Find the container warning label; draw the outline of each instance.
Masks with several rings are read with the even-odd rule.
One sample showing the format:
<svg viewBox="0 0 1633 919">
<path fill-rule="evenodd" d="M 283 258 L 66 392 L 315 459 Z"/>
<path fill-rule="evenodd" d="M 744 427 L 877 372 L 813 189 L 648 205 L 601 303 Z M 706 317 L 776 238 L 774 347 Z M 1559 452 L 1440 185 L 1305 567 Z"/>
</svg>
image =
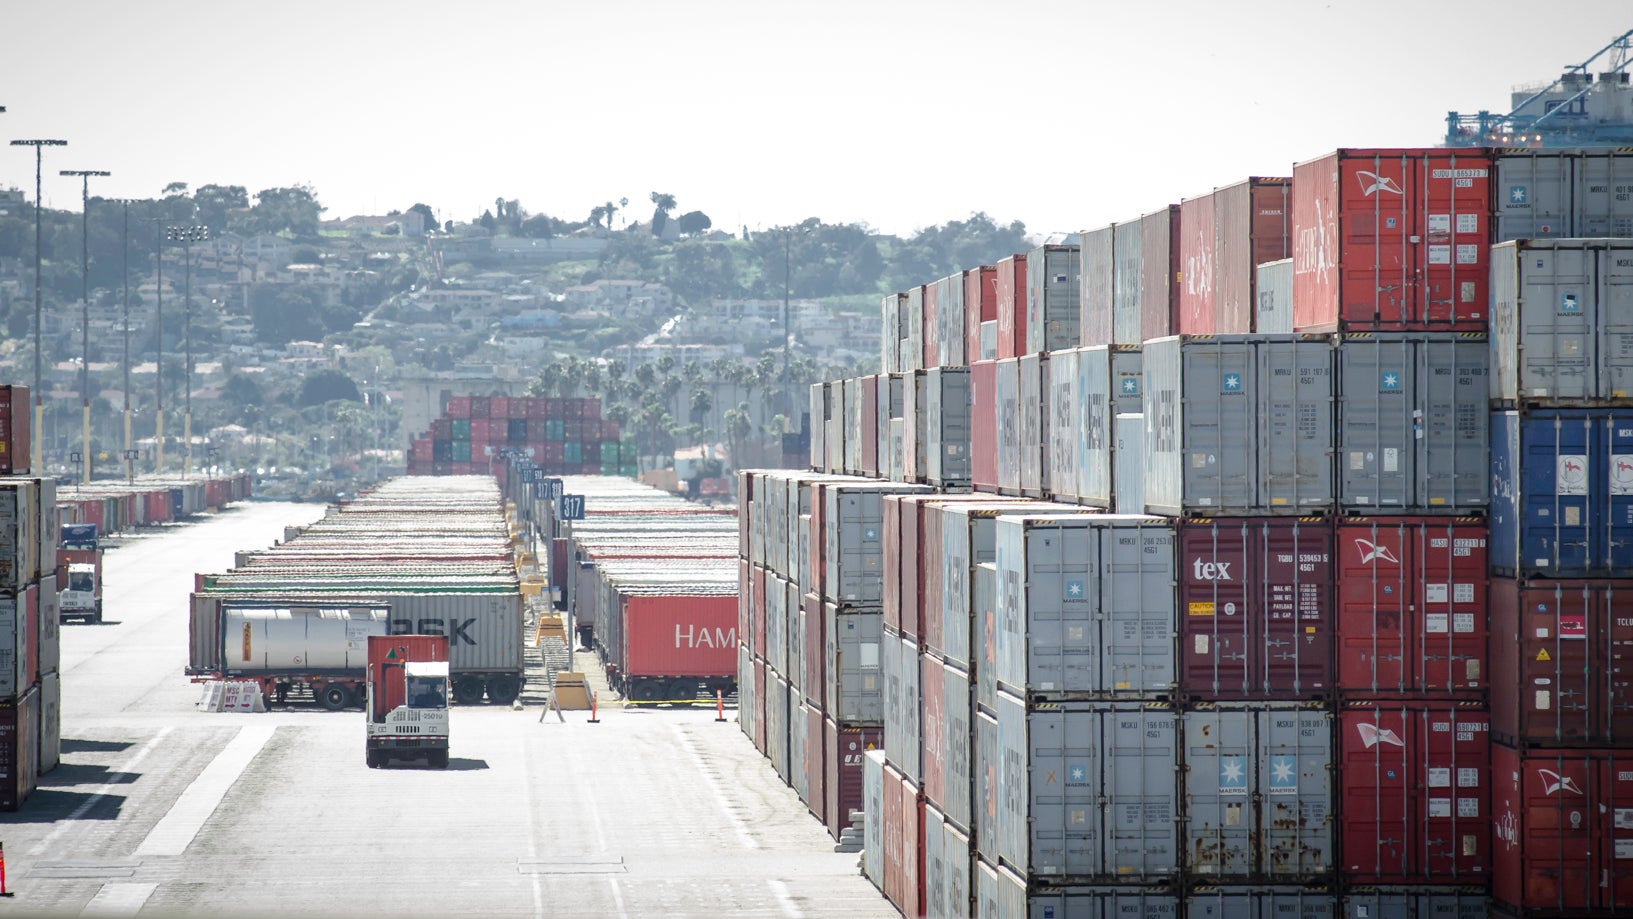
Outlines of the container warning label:
<svg viewBox="0 0 1633 919">
<path fill-rule="evenodd" d="M 1188 614 L 1191 616 L 1206 616 L 1210 617 L 1215 615 L 1215 604 L 1210 601 L 1202 601 L 1188 603 Z"/>
<path fill-rule="evenodd" d="M 1209 653 L 1210 640 L 1208 635 L 1204 634 L 1199 634 L 1194 637 L 1193 643 L 1194 653 L 1201 655 L 1205 655 Z"/>
<path fill-rule="evenodd" d="M 1382 450 L 1383 458 L 1383 472 L 1395 472 L 1399 471 L 1399 449 L 1392 447 L 1386 447 Z"/>
<path fill-rule="evenodd" d="M 1542 662 L 1551 661 L 1551 657 L 1546 649 L 1540 649 L 1535 659 Z"/>
</svg>

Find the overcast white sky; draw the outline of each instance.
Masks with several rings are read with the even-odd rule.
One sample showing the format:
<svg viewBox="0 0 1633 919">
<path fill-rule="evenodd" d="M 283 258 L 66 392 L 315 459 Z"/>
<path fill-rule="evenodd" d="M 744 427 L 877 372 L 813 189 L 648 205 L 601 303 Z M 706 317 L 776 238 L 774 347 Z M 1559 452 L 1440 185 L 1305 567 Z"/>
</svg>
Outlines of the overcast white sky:
<svg viewBox="0 0 1633 919">
<path fill-rule="evenodd" d="M 61 137 L 69 147 L 45 151 L 46 204 L 77 211 L 80 184 L 57 169 L 110 169 L 112 178 L 93 180 L 93 195 L 155 197 L 169 181 L 266 188 L 309 183 L 331 218 L 401 209 L 423 200 L 444 219 L 471 220 L 500 197 L 518 199 L 529 212 L 583 220 L 594 205 L 627 196 L 631 218 L 650 216 L 649 191 L 673 193 L 681 211 L 703 209 L 721 229 L 775 225 L 814 216 L 904 233 L 983 210 L 1002 221 L 1021 219 L 1034 234 L 1077 231 L 1132 217 L 1250 175 L 1288 175 L 1292 164 L 1340 146 L 1435 145 L 1449 109 L 1506 111 L 1514 85 L 1551 79 L 1633 26 L 1628 0 L 1581 0 L 1555 5 L 1440 0 L 1005 2 L 982 0 L 577 0 L 282 0 L 262 5 L 201 0 L 12 0 L 0 13 L 0 139 Z M 34 189 L 33 152 L 0 145 L 0 185 Z"/>
</svg>

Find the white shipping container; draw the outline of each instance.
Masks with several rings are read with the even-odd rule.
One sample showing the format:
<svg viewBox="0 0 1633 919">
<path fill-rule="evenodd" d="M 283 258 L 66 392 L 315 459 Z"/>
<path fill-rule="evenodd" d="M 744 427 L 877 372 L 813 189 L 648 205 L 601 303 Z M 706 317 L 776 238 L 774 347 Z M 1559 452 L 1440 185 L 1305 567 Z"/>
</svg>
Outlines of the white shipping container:
<svg viewBox="0 0 1633 919">
<path fill-rule="evenodd" d="M 968 833 L 948 821 L 944 826 L 943 858 L 944 864 L 944 899 L 949 919 L 963 919 L 972 915 L 974 906 L 971 874 L 973 851 Z"/>
<path fill-rule="evenodd" d="M 1074 502 L 1079 500 L 1079 460 L 1088 405 L 1080 385 L 1080 349 L 1053 351 L 1048 362 L 1047 408 L 1049 440 L 1045 457 L 1045 475 L 1051 496 L 1060 501 Z"/>
<path fill-rule="evenodd" d="M 1022 474 L 1022 428 L 1020 398 L 1020 363 L 1018 359 L 1010 358 L 997 361 L 994 389 L 997 437 L 997 484 L 1001 492 L 1016 495 L 1020 494 Z"/>
<path fill-rule="evenodd" d="M 1079 352 L 1077 383 L 1083 416 L 1079 425 L 1077 494 L 1080 501 L 1093 507 L 1110 508 L 1116 501 L 1111 467 L 1115 461 L 1114 440 L 1111 430 L 1112 416 L 1122 412 L 1140 412 L 1143 385 L 1142 356 L 1138 346 L 1119 345 L 1084 348 Z"/>
<path fill-rule="evenodd" d="M 844 401 L 845 391 L 843 381 L 832 381 L 826 384 L 828 391 L 828 425 L 824 440 L 826 451 L 824 471 L 834 474 L 844 473 L 846 449 L 846 424 L 848 418 Z"/>
<path fill-rule="evenodd" d="M 961 919 L 969 913 L 955 914 L 949 913 L 946 898 L 946 858 L 945 854 L 946 826 L 941 812 L 933 804 L 926 804 L 923 810 L 922 824 L 923 850 L 921 861 L 924 889 L 924 914 L 927 919 Z"/>
<path fill-rule="evenodd" d="M 1044 471 L 1044 455 L 1048 448 L 1049 434 L 1047 428 L 1048 354 L 1031 354 L 1018 358 L 1018 435 L 1020 490 L 1025 496 L 1042 497 L 1045 491 Z"/>
<path fill-rule="evenodd" d="M 60 595 L 56 573 L 40 578 L 37 607 L 38 615 L 39 670 L 43 673 L 59 670 L 61 658 L 61 634 Z"/>
<path fill-rule="evenodd" d="M 41 478 L 39 482 L 39 492 L 36 503 L 38 521 L 36 530 L 39 546 L 36 554 L 37 578 L 55 573 L 58 547 L 60 540 L 60 528 L 56 503 L 57 484 L 55 479 Z"/>
<path fill-rule="evenodd" d="M 1292 258 L 1288 258 L 1256 265 L 1256 300 L 1254 332 L 1276 334 L 1290 334 L 1294 332 L 1292 296 L 1293 282 Z"/>
<path fill-rule="evenodd" d="M 812 469 L 824 470 L 827 465 L 826 437 L 830 421 L 828 397 L 828 387 L 826 383 L 816 383 L 809 387 L 810 438 L 809 443 L 809 463 Z"/>
<path fill-rule="evenodd" d="M 27 645 L 31 634 L 25 591 L 0 591 L 0 699 L 8 699 L 19 695 L 29 687 L 26 675 Z"/>
<path fill-rule="evenodd" d="M 1491 293 L 1492 301 L 1490 397 L 1509 406 L 1524 402 L 1554 406 L 1588 406 L 1624 403 L 1633 397 L 1633 316 L 1628 291 L 1633 290 L 1633 239 L 1547 239 L 1504 242 L 1493 247 L 1491 257 Z M 1633 176 L 1633 158 L 1628 158 L 1629 173 Z"/>
<path fill-rule="evenodd" d="M 925 451 L 926 459 L 925 477 L 929 484 L 944 488 L 970 485 L 971 413 L 968 368 L 943 367 L 929 370 L 926 377 L 928 440 Z"/>
<path fill-rule="evenodd" d="M 832 485 L 826 489 L 827 503 L 825 510 L 826 570 L 824 583 L 829 599 L 848 606 L 879 608 L 883 598 L 883 544 L 881 539 L 883 520 L 883 496 L 887 494 L 923 494 L 933 492 L 928 486 L 889 482 L 870 481 Z"/>
<path fill-rule="evenodd" d="M 884 859 L 883 796 L 884 771 L 886 756 L 884 750 L 867 750 L 863 757 L 863 874 L 882 892 L 884 885 Z"/>
<path fill-rule="evenodd" d="M 863 388 L 861 378 L 849 378 L 843 382 L 845 407 L 844 472 L 851 475 L 863 475 L 862 458 L 863 439 L 861 435 L 863 414 L 862 407 Z"/>
<path fill-rule="evenodd" d="M 38 769 L 41 774 L 48 773 L 58 766 L 61 756 L 61 679 L 56 671 L 42 673 L 40 684 L 40 713 L 41 721 L 39 735 Z"/>
<path fill-rule="evenodd" d="M 0 589 L 19 589 L 34 581 L 39 565 L 39 550 L 40 546 L 38 510 L 39 480 L 19 477 L 0 478 Z"/>
<path fill-rule="evenodd" d="M 1116 415 L 1113 430 L 1114 443 L 1112 480 L 1114 493 L 1114 511 L 1119 514 L 1138 514 L 1144 512 L 1145 502 L 1144 480 L 1145 474 L 1145 432 L 1144 415 L 1140 413 L 1121 413 Z"/>
</svg>

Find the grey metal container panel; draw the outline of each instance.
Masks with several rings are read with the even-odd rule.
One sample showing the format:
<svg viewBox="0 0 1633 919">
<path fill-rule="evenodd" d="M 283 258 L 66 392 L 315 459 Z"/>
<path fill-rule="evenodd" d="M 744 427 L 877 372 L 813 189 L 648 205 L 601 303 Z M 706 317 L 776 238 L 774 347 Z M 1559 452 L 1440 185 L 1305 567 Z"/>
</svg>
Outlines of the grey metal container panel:
<svg viewBox="0 0 1633 919">
<path fill-rule="evenodd" d="M 766 643 L 765 657 L 770 667 L 778 674 L 788 674 L 788 648 L 786 594 L 782 581 L 774 574 L 766 574 L 765 597 Z"/>
<path fill-rule="evenodd" d="M 1099 537 L 1098 566 L 1092 591 L 1100 625 L 1102 655 L 1098 691 L 1118 696 L 1130 695 L 1145 696 L 1171 694 L 1177 686 L 1177 570 L 1176 541 L 1172 522 L 1141 515 L 1097 515 L 1092 518 Z"/>
<path fill-rule="evenodd" d="M 753 692 L 754 686 L 754 675 L 751 649 L 745 642 L 738 645 L 738 661 L 739 727 L 752 744 L 754 740 L 754 719 L 751 714 L 755 709 L 756 703 Z"/>
<path fill-rule="evenodd" d="M 1110 348 L 1102 346 L 1083 348 L 1077 355 L 1077 389 L 1082 411 L 1078 432 L 1078 474 L 1077 497 L 1082 502 L 1093 507 L 1110 508 L 1113 502 L 1112 481 L 1113 444 L 1110 426 L 1113 400 L 1117 398 L 1112 380 Z"/>
<path fill-rule="evenodd" d="M 1337 897 L 1328 889 L 1316 888 L 1255 886 L 1251 887 L 1195 888 L 1186 897 L 1185 915 L 1193 919 L 1333 919 L 1337 914 Z M 1431 914 L 1423 914 L 1423 919 L 1430 919 Z"/>
<path fill-rule="evenodd" d="M 905 739 L 903 729 L 902 649 L 900 636 L 887 630 L 882 633 L 880 648 L 883 714 L 883 746 L 888 762 L 901 772 L 905 749 Z"/>
<path fill-rule="evenodd" d="M 1114 512 L 1122 514 L 1142 514 L 1145 504 L 1144 480 L 1145 474 L 1145 416 L 1139 413 L 1121 413 L 1115 416 L 1112 431 L 1113 445 L 1112 482 L 1114 494 Z"/>
<path fill-rule="evenodd" d="M 401 594 L 380 597 L 391 609 L 391 631 L 395 634 L 448 634 L 450 639 L 450 669 L 455 674 L 471 672 L 519 672 L 523 667 L 523 610 L 520 592 L 512 594 Z"/>
<path fill-rule="evenodd" d="M 942 759 L 945 773 L 944 816 L 950 823 L 967 831 L 972 827 L 972 768 L 975 738 L 973 733 L 971 684 L 967 672 L 950 665 L 944 665 L 942 672 L 944 690 L 945 748 Z"/>
<path fill-rule="evenodd" d="M 1180 899 L 1176 894 L 1159 888 L 1092 886 L 1071 886 L 1033 890 L 1026 900 L 1026 912 L 1019 915 L 1016 919 L 1136 919 L 1176 919 L 1181 913 Z M 1272 919 L 1267 915 L 1262 919 Z"/>
<path fill-rule="evenodd" d="M 1345 919 L 1485 919 L 1490 915 L 1487 895 L 1477 889 L 1389 887 L 1370 887 L 1348 890 L 1344 894 L 1337 914 Z"/>
<path fill-rule="evenodd" d="M 1633 155 L 1624 147 L 1612 150 L 1601 148 L 1584 148 L 1576 160 L 1575 189 L 1576 219 L 1570 235 L 1578 237 L 1633 237 L 1633 184 Z"/>
<path fill-rule="evenodd" d="M 997 875 L 998 919 L 1025 919 L 1028 915 L 1028 879 L 1023 874 L 1019 875 L 1004 866 L 1000 866 Z"/>
<path fill-rule="evenodd" d="M 56 573 L 42 575 L 39 581 L 38 603 L 39 629 L 38 652 L 38 668 L 41 674 L 54 673 L 60 669 L 61 655 L 61 630 L 60 595 Z"/>
<path fill-rule="evenodd" d="M 908 291 L 904 312 L 904 320 L 907 326 L 900 350 L 900 372 L 909 372 L 923 368 L 923 299 L 921 287 L 914 287 Z"/>
<path fill-rule="evenodd" d="M 1004 359 L 997 363 L 994 389 L 997 427 L 997 468 L 999 489 L 1018 494 L 1020 489 L 1023 442 L 1020 397 L 1020 365 L 1017 359 Z"/>
<path fill-rule="evenodd" d="M 1110 332 L 1114 327 L 1115 295 L 1115 272 L 1114 225 L 1109 225 L 1080 233 L 1079 344 L 1086 346 L 1110 344 L 1110 336 L 1105 336 L 1106 340 L 1090 340 L 1092 329 L 1103 328 Z"/>
<path fill-rule="evenodd" d="M 1486 336 L 1450 334 L 1427 335 L 1419 347 L 1418 381 L 1424 432 L 1415 444 L 1418 491 L 1415 506 L 1425 510 L 1482 510 L 1489 505 L 1490 488 L 1489 417 L 1489 343 Z"/>
<path fill-rule="evenodd" d="M 1079 387 L 1080 350 L 1053 351 L 1048 362 L 1047 382 L 1048 442 L 1043 474 L 1051 494 L 1060 500 L 1074 501 L 1078 500 L 1079 458 L 1084 432 L 1084 417 L 1086 406 Z"/>
<path fill-rule="evenodd" d="M 1121 345 L 1109 349 L 1111 404 L 1113 413 L 1129 413 L 1143 411 L 1143 358 L 1141 348 Z"/>
<path fill-rule="evenodd" d="M 1151 512 L 1175 515 L 1190 513 L 1253 513 L 1257 508 L 1258 453 L 1267 446 L 1254 442 L 1261 399 L 1257 382 L 1257 353 L 1250 335 L 1224 335 L 1195 338 L 1172 336 L 1147 341 L 1142 352 L 1145 389 L 1142 409 L 1148 423 L 1146 505 Z"/>
<path fill-rule="evenodd" d="M 1000 914 L 998 869 L 991 864 L 984 861 L 979 861 L 974 864 L 975 896 L 976 901 L 974 914 L 977 919 L 1000 919 Z"/>
<path fill-rule="evenodd" d="M 921 831 L 923 838 L 923 846 L 920 862 L 924 887 L 925 913 L 926 919 L 948 919 L 946 896 L 945 822 L 939 810 L 927 803 L 922 812 Z"/>
<path fill-rule="evenodd" d="M 890 433 L 892 401 L 892 382 L 895 378 L 890 375 L 881 375 L 875 384 L 875 421 L 873 435 L 876 453 L 873 459 L 876 470 L 880 476 L 888 478 L 888 445 Z"/>
<path fill-rule="evenodd" d="M 968 485 L 971 477 L 970 454 L 971 446 L 969 374 L 967 368 L 946 367 L 929 370 L 927 376 L 927 407 L 929 422 L 930 441 L 926 451 L 927 475 L 930 484 L 942 487 Z"/>
<path fill-rule="evenodd" d="M 948 919 L 963 919 L 972 915 L 974 905 L 971 873 L 973 860 L 973 852 L 968 833 L 949 823 L 944 828 L 943 856 L 944 864 L 944 898 Z"/>
<path fill-rule="evenodd" d="M 888 454 L 887 459 L 888 473 L 887 477 L 893 481 L 906 481 L 906 459 L 907 423 L 905 419 L 895 418 L 890 421 L 889 441 L 886 447 Z"/>
<path fill-rule="evenodd" d="M 809 593 L 815 593 L 816 586 L 814 582 L 810 551 L 812 515 L 808 513 L 801 515 L 798 531 L 799 555 L 799 581 L 798 585 L 801 595 Z"/>
<path fill-rule="evenodd" d="M 885 373 L 895 372 L 897 367 L 900 318 L 899 311 L 899 294 L 892 294 L 882 297 L 880 310 L 881 322 L 880 372 Z M 813 418 L 818 417 L 813 411 Z"/>
<path fill-rule="evenodd" d="M 999 739 L 999 776 L 998 841 L 1000 862 L 1024 877 L 1084 877 L 1102 874 L 1102 816 L 1099 805 L 1102 789 L 1093 778 L 1100 773 L 1100 747 L 1098 742 L 1101 714 L 1075 706 L 1050 706 L 1031 712 L 1023 699 L 1001 690 L 996 698 Z"/>
<path fill-rule="evenodd" d="M 767 755 L 775 771 L 785 784 L 789 781 L 789 723 L 788 712 L 789 694 L 787 682 L 775 674 L 768 674 L 766 680 L 765 716 L 767 740 Z"/>
<path fill-rule="evenodd" d="M 923 736 L 921 720 L 922 708 L 922 670 L 918 644 L 905 638 L 900 641 L 900 663 L 902 670 L 901 689 L 903 753 L 902 762 L 899 767 L 905 776 L 916 785 L 922 784 L 922 770 Z"/>
<path fill-rule="evenodd" d="M 1337 347 L 1338 425 L 1339 504 L 1349 509 L 1379 509 L 1401 512 L 1413 508 L 1415 491 L 1413 463 L 1417 405 L 1412 395 L 1416 376 L 1416 346 L 1410 338 L 1398 335 L 1341 338 Z"/>
<path fill-rule="evenodd" d="M 1491 334 L 1492 356 L 1491 398 L 1511 403 L 1520 400 L 1586 399 L 1592 396 L 1596 299 L 1594 295 L 1592 253 L 1574 246 L 1559 250 L 1545 241 L 1530 243 L 1523 241 L 1498 243 L 1491 251 Z"/>
<path fill-rule="evenodd" d="M 1018 358 L 1018 377 L 1017 400 L 1018 409 L 1019 486 L 1024 495 L 1039 496 L 1043 493 L 1043 457 L 1048 441 L 1045 429 L 1045 404 L 1047 361 L 1036 353 Z"/>
<path fill-rule="evenodd" d="M 911 482 L 921 482 L 927 477 L 930 430 L 933 421 L 928 412 L 927 371 L 920 371 L 904 380 L 904 433 L 909 441 L 903 447 L 904 459 L 907 464 L 904 479 Z"/>
<path fill-rule="evenodd" d="M 789 764 L 791 785 L 801 802 L 810 804 L 809 773 L 807 768 L 808 746 L 808 736 L 807 713 L 801 702 L 801 694 L 791 683 L 789 702 Z"/>
<path fill-rule="evenodd" d="M 1273 334 L 1290 334 L 1294 332 L 1292 295 L 1293 283 L 1293 273 L 1292 258 L 1258 264 L 1256 268 L 1256 299 L 1254 332 Z"/>
<path fill-rule="evenodd" d="M 864 875 L 878 888 L 883 889 L 884 881 L 883 785 L 884 781 L 885 754 L 883 750 L 869 750 L 863 756 L 863 797 L 864 831 L 862 864 Z"/>
<path fill-rule="evenodd" d="M 941 561 L 942 603 L 941 653 L 943 657 L 968 671 L 972 666 L 971 641 L 971 622 L 973 614 L 973 574 L 970 553 L 970 522 L 967 513 L 959 513 L 954 505 L 942 509 L 943 516 Z"/>
<path fill-rule="evenodd" d="M 847 419 L 844 403 L 844 392 L 843 381 L 832 381 L 827 384 L 829 392 L 828 401 L 829 413 L 825 438 L 826 454 L 824 468 L 831 473 L 843 472 L 846 440 L 845 427 Z"/>
<path fill-rule="evenodd" d="M 980 323 L 979 330 L 980 353 L 979 360 L 997 360 L 997 320 L 987 320 Z"/>
<path fill-rule="evenodd" d="M 1259 451 L 1258 495 L 1255 503 L 1276 512 L 1292 508 L 1317 510 L 1329 508 L 1335 499 L 1332 459 L 1335 443 L 1335 401 L 1332 348 L 1327 340 L 1280 335 L 1259 342 L 1259 430 L 1256 440 Z"/>
<path fill-rule="evenodd" d="M 1334 727 L 1331 713 L 1313 709 L 1266 706 L 1257 713 L 1258 783 L 1263 803 L 1259 858 L 1262 873 L 1270 878 L 1291 880 L 1323 876 L 1332 871 L 1335 863 L 1335 837 L 1332 741 Z"/>
<path fill-rule="evenodd" d="M 1598 342 L 1598 394 L 1601 399 L 1624 405 L 1633 397 L 1633 250 L 1633 243 L 1619 240 L 1610 244 L 1609 251 L 1600 259 Z"/>
<path fill-rule="evenodd" d="M 1080 339 L 1080 287 L 1081 255 L 1078 245 L 1050 245 L 1033 249 L 1027 260 L 1027 286 L 1026 301 L 1028 321 L 1025 346 L 1028 352 L 1054 351 L 1077 347 Z"/>
<path fill-rule="evenodd" d="M 797 706 L 800 700 L 804 698 L 806 631 L 806 617 L 801 597 L 795 592 L 790 598 L 791 619 L 792 629 L 790 637 L 789 679 L 791 690 L 790 708 Z M 801 731 L 802 722 L 798 722 L 790 729 L 797 733 Z M 790 585 L 790 592 L 798 591 L 796 586 Z"/>
<path fill-rule="evenodd" d="M 1092 598 L 1100 560 L 1098 535 L 1085 519 L 1020 516 L 998 518 L 995 529 L 998 584 L 997 684 L 1020 694 L 1086 692 L 1099 688 L 1102 651 Z"/>
<path fill-rule="evenodd" d="M 1002 804 L 1000 796 L 1001 787 L 999 779 L 1002 768 L 998 722 L 995 712 L 978 710 L 973 716 L 975 735 L 974 811 L 972 815 L 975 844 L 980 857 L 990 863 L 996 864 L 999 860 L 999 814 Z"/>
<path fill-rule="evenodd" d="M 995 562 L 983 562 L 973 566 L 972 587 L 973 623 L 970 635 L 973 659 L 972 663 L 976 684 L 976 702 L 990 710 L 996 704 L 998 659 L 999 653 L 997 644 L 999 579 Z"/>
<path fill-rule="evenodd" d="M 1496 154 L 1494 184 L 1496 203 L 1493 223 L 1496 241 L 1550 237 L 1633 237 L 1633 203 L 1626 191 L 1633 185 L 1633 158 L 1626 151 L 1601 148 L 1565 148 L 1561 149 L 1504 151 Z"/>
<path fill-rule="evenodd" d="M 1178 869 L 1178 787 L 1177 772 L 1179 748 L 1176 718 L 1170 710 L 1121 707 L 1108 715 L 1101 739 L 1106 805 L 1105 874 L 1122 878 L 1158 878 L 1172 876 Z"/>
<path fill-rule="evenodd" d="M 881 539 L 883 516 L 883 496 L 887 494 L 920 494 L 932 491 L 926 486 L 885 482 L 863 482 L 831 486 L 826 490 L 827 500 L 825 527 L 827 569 L 824 582 L 830 598 L 844 604 L 878 607 L 882 602 L 883 570 L 883 545 Z"/>
<path fill-rule="evenodd" d="M 40 678 L 38 750 L 37 769 L 42 775 L 55 769 L 60 764 L 62 735 L 61 726 L 61 676 L 54 670 L 42 672 Z"/>
<path fill-rule="evenodd" d="M 849 725 L 879 725 L 883 720 L 882 661 L 881 645 L 883 620 L 881 612 L 840 612 L 833 603 L 825 603 L 826 626 L 827 684 L 825 688 L 824 712 L 837 722 Z"/>
<path fill-rule="evenodd" d="M 862 452 L 863 440 L 861 436 L 863 390 L 860 378 L 851 378 L 844 381 L 845 426 L 844 459 L 844 473 L 855 475 L 862 475 Z"/>
<path fill-rule="evenodd" d="M 1114 298 L 1113 344 L 1141 345 L 1142 341 L 1141 310 L 1141 282 L 1143 266 L 1143 244 L 1140 220 L 1136 220 L 1115 225 L 1113 229 L 1114 259 L 1115 263 Z"/>
<path fill-rule="evenodd" d="M 1258 803 L 1261 799 L 1258 787 L 1250 788 L 1256 775 L 1255 718 L 1251 711 L 1206 709 L 1183 714 L 1184 760 L 1182 787 L 1186 817 L 1185 849 L 1188 873 L 1201 878 L 1248 879 L 1254 877 L 1259 828 Z"/>
<path fill-rule="evenodd" d="M 937 306 L 938 314 L 938 365 L 945 367 L 962 367 L 968 364 L 964 291 L 964 280 L 961 272 L 938 282 Z"/>
</svg>

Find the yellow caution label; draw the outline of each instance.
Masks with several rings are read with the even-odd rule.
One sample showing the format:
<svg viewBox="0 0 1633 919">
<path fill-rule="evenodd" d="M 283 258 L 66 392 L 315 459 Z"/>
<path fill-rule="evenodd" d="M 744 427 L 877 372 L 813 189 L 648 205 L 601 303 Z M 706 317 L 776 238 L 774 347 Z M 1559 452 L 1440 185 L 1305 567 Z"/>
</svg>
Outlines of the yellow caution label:
<svg viewBox="0 0 1633 919">
<path fill-rule="evenodd" d="M 1540 661 L 1551 661 L 1551 657 L 1548 653 L 1546 649 L 1540 649 L 1535 660 Z"/>
<path fill-rule="evenodd" d="M 1208 601 L 1201 601 L 1188 603 L 1188 615 L 1193 616 L 1208 616 L 1210 617 L 1215 615 L 1215 604 Z"/>
<path fill-rule="evenodd" d="M 1316 628 L 1313 626 L 1306 626 L 1305 629 L 1306 634 L 1310 634 L 1312 635 L 1316 632 Z"/>
</svg>

